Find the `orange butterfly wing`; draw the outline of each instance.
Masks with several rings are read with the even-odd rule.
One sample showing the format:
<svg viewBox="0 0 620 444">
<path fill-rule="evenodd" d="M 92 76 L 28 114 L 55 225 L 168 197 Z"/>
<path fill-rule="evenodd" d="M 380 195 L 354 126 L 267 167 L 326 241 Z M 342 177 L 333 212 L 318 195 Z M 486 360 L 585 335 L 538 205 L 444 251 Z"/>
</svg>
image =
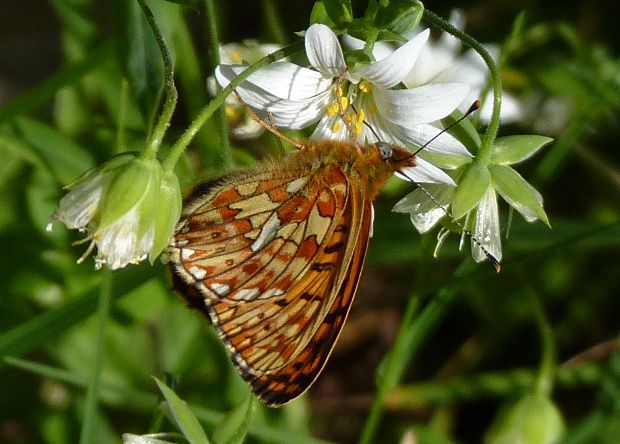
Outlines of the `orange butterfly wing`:
<svg viewBox="0 0 620 444">
<path fill-rule="evenodd" d="M 199 187 L 187 207 L 168 252 L 173 269 L 188 288 L 182 289 L 190 304 L 206 312 L 226 345 L 233 362 L 257 395 L 269 405 L 280 405 L 302 394 L 314 381 L 322 369 L 344 324 L 359 280 L 367 245 L 371 222 L 371 203 L 364 200 L 364 190 L 360 180 L 344 174 L 338 166 L 328 164 L 311 172 L 297 170 L 291 165 L 280 168 L 256 170 Z"/>
</svg>

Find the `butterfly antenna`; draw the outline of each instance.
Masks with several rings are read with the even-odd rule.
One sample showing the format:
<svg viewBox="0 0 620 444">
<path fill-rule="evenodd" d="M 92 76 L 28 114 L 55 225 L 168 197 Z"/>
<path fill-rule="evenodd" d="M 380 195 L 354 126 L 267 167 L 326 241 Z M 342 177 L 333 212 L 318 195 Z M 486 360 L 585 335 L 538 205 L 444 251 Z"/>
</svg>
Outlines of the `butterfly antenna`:
<svg viewBox="0 0 620 444">
<path fill-rule="evenodd" d="M 481 105 L 481 100 L 475 100 L 465 114 L 455 121 L 443 129 L 429 140 L 423 145 L 414 152 L 414 155 L 425 149 L 427 146 L 443 134 L 448 131 L 453 127 L 458 124 L 465 119 L 471 114 L 479 109 Z"/>
<path fill-rule="evenodd" d="M 240 96 L 238 92 L 234 89 L 234 93 L 239 101 L 240 101 L 253 118 L 255 120 L 262 126 L 269 131 L 281 139 L 282 139 L 299 149 L 303 149 L 305 145 L 298 141 L 291 138 L 287 136 L 275 127 L 275 125 L 271 124 L 263 119 L 255 112 L 253 108 L 248 105 Z"/>
</svg>

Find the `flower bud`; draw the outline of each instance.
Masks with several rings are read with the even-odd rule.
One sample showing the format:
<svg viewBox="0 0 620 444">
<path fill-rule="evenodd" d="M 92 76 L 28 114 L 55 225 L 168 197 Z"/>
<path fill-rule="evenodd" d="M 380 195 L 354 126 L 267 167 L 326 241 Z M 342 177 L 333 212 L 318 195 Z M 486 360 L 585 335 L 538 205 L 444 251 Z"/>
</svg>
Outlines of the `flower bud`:
<svg viewBox="0 0 620 444">
<path fill-rule="evenodd" d="M 558 442 L 564 433 L 564 424 L 560 412 L 549 398 L 541 394 L 531 394 L 525 396 L 513 404 L 501 410 L 487 433 L 484 441 L 488 444 L 519 444 L 523 443 L 534 444 L 552 444 Z"/>
</svg>

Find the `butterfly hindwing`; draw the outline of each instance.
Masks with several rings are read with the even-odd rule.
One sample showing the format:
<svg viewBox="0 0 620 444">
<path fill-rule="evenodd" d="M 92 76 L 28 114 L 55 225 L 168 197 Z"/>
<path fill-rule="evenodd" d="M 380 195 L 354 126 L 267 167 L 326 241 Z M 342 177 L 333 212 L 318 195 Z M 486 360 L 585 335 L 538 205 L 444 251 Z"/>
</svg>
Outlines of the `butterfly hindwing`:
<svg viewBox="0 0 620 444">
<path fill-rule="evenodd" d="M 328 166 L 320 170 L 304 174 L 286 169 L 280 174 L 237 175 L 201 187 L 189 201 L 169 252 L 174 269 L 191 291 L 185 293 L 192 306 L 199 304 L 198 295 L 202 296 L 207 312 L 240 372 L 262 399 L 273 405 L 279 405 L 301 394 L 318 375 L 343 325 L 357 282 L 367 242 L 369 222 L 361 223 L 362 218 L 370 220 L 363 205 L 363 190 L 359 182 L 350 180 L 339 168 Z"/>
</svg>

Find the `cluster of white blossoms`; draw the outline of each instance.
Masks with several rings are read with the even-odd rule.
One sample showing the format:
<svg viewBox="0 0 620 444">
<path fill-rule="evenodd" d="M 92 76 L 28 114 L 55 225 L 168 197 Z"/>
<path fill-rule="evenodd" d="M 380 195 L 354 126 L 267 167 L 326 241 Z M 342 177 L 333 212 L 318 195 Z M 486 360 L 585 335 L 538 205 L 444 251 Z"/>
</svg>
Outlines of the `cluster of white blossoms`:
<svg viewBox="0 0 620 444">
<path fill-rule="evenodd" d="M 330 28 L 321 24 L 314 24 L 305 32 L 305 50 L 311 67 L 304 67 L 288 62 L 275 62 L 251 75 L 236 90 L 243 101 L 253 108 L 268 114 L 276 126 L 291 129 L 300 129 L 316 124 L 311 139 L 347 139 L 354 137 L 365 143 L 381 141 L 412 147 L 425 147 L 418 154 L 417 165 L 402 171 L 399 177 L 425 185 L 412 193 L 396 205 L 395 211 L 410 213 L 412 221 L 420 232 L 428 231 L 447 215 L 451 204 L 452 217 L 458 219 L 464 217 L 473 234 L 472 251 L 475 261 L 482 261 L 490 254 L 499 261 L 502 255 L 499 218 L 496 195 L 496 190 L 529 221 L 539 218 L 546 222 L 540 195 L 520 176 L 505 163 L 493 169 L 490 164 L 479 165 L 463 143 L 443 129 L 439 121 L 461 107 L 470 105 L 467 100 L 472 89 L 480 93 L 485 74 L 478 74 L 483 70 L 472 67 L 463 81 L 457 82 L 444 72 L 449 66 L 448 59 L 456 59 L 459 49 L 452 40 L 438 42 L 428 50 L 429 29 L 419 32 L 399 47 L 374 51 L 376 62 L 348 67 L 338 38 Z M 224 64 L 216 68 L 216 78 L 222 86 L 228 85 L 247 65 Z M 524 160 L 550 140 L 545 138 L 525 149 L 518 144 L 519 155 L 511 157 L 509 164 Z M 471 182 L 479 180 L 472 197 L 463 199 L 461 195 L 473 187 L 461 187 L 460 181 Z M 439 61 L 433 70 L 428 67 L 434 52 Z M 465 60 L 474 60 L 470 53 Z"/>
<path fill-rule="evenodd" d="M 276 127 L 299 130 L 316 124 L 311 138 L 349 140 L 356 137 L 361 143 L 386 142 L 418 149 L 416 166 L 403 169 L 396 175 L 422 185 L 394 206 L 396 211 L 409 213 L 414 226 L 422 233 L 429 230 L 448 214 L 455 219 L 464 218 L 463 226 L 473 232 L 472 251 L 475 261 L 482 261 L 490 255 L 499 261 L 502 257 L 497 193 L 529 221 L 539 219 L 547 222 L 540 195 L 509 165 L 526 159 L 551 140 L 534 136 L 497 139 L 491 155 L 482 160 L 474 155 L 482 143 L 476 132 L 467 145 L 446 131 L 440 121 L 464 106 L 468 107 L 472 91 L 480 93 L 486 74 L 470 75 L 483 70 L 471 67 L 461 81 L 448 60 L 457 58 L 460 48 L 451 39 L 429 42 L 429 29 L 413 34 L 406 43 L 388 48 L 379 41 L 375 46 L 375 61 L 348 66 L 338 37 L 327 25 L 313 24 L 305 32 L 305 49 L 310 68 L 285 61 L 275 62 L 255 72 L 236 89 L 237 95 L 249 106 L 268 116 Z M 158 255 L 168 240 L 180 212 L 181 198 L 177 179 L 172 171 L 163 171 L 158 161 L 124 156 L 110 162 L 69 187 L 69 193 L 61 200 L 55 216 L 69 227 L 86 231 L 92 248 L 97 247 L 96 266 L 104 264 L 114 269 Z M 215 77 L 223 88 L 249 66 L 232 59 L 216 68 Z M 240 122 L 240 138 L 259 132 L 247 122 Z M 247 59 L 240 47 L 234 46 L 227 53 L 239 54 L 239 61 Z M 265 52 L 254 43 L 251 54 Z M 239 107 L 234 98 L 227 102 L 228 107 Z M 364 43 L 348 38 L 350 44 L 359 45 Z"/>
</svg>

